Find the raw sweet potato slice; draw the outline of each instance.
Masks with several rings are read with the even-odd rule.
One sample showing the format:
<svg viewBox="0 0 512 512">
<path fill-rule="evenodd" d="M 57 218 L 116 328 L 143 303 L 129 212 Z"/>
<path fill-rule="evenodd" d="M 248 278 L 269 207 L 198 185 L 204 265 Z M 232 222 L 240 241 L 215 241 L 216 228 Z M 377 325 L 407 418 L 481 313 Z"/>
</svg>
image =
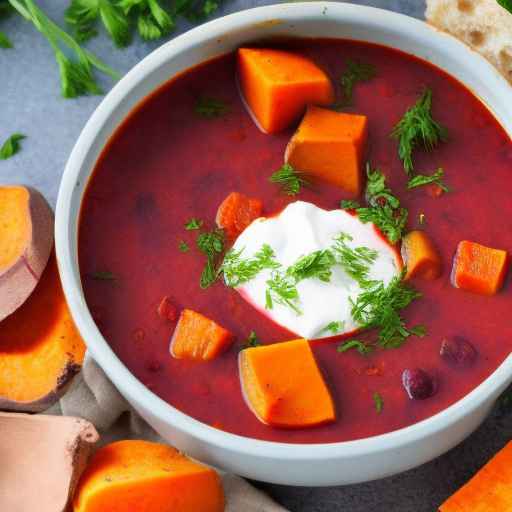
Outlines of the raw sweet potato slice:
<svg viewBox="0 0 512 512">
<path fill-rule="evenodd" d="M 233 240 L 239 236 L 255 219 L 261 216 L 262 208 L 262 204 L 261 200 L 254 198 L 250 198 L 243 194 L 236 192 L 232 192 L 224 200 L 219 207 L 216 216 L 216 222 L 218 227 L 224 229 L 228 239 Z"/>
<path fill-rule="evenodd" d="M 510 442 L 499 452 L 467 483 L 457 491 L 440 506 L 439 512 L 503 512 L 512 510 L 512 495 L 511 491 L 512 485 L 512 442 Z"/>
<path fill-rule="evenodd" d="M 74 501 L 74 512 L 222 512 L 224 508 L 224 495 L 219 476 L 214 470 L 190 460 L 172 447 L 151 442 L 135 440 L 126 440 L 107 445 L 96 452 L 80 480 Z"/>
<path fill-rule="evenodd" d="M 262 422 L 275 427 L 298 428 L 309 427 L 335 421 L 335 412 L 333 402 L 308 342 L 303 339 L 245 349 L 239 353 L 239 367 L 243 394 L 250 408 Z"/>
<path fill-rule="evenodd" d="M 360 194 L 362 186 L 362 162 L 367 134 L 367 120 L 365 116 L 343 113 L 310 105 L 299 127 L 287 146 L 285 154 L 285 162 L 291 165 L 295 170 L 300 171 L 337 186 L 355 196 Z"/>
<path fill-rule="evenodd" d="M 181 314 L 175 329 L 171 342 L 170 351 L 172 356 L 179 359 L 208 360 L 213 359 L 229 347 L 233 339 L 231 333 L 213 321 L 199 313 L 188 309 L 184 309 Z"/>
<path fill-rule="evenodd" d="M 333 104 L 334 99 L 334 90 L 331 82 L 326 73 L 312 61 L 306 57 L 294 52 L 262 48 L 239 48 L 238 53 L 238 77 L 241 93 L 248 109 L 260 129 L 267 133 L 277 133 L 287 128 L 303 114 L 308 104 L 323 105 Z"/>
<path fill-rule="evenodd" d="M 33 189 L 21 186 L 1 186 L 0 191 L 0 321 L 16 310 L 29 296 L 36 286 L 47 263 L 53 246 L 53 214 L 51 208 L 41 194 Z"/>
<path fill-rule="evenodd" d="M 451 278 L 454 286 L 474 293 L 486 295 L 493 295 L 497 293 L 502 286 L 507 269 L 509 260 L 507 252 L 503 250 L 490 248 L 474 242 L 466 241 L 460 241 L 454 258 Z"/>
<path fill-rule="evenodd" d="M 0 324 L 0 410 L 38 412 L 47 409 L 64 393 L 73 376 L 80 370 L 85 352 L 85 346 L 76 329 L 71 317 L 62 291 L 55 257 L 52 255 L 37 287 L 26 302 Z"/>
<path fill-rule="evenodd" d="M 419 230 L 413 230 L 406 234 L 402 241 L 402 257 L 407 268 L 406 280 L 418 277 L 423 279 L 430 280 L 435 279 L 441 275 L 442 265 L 439 253 L 426 233 Z"/>
</svg>

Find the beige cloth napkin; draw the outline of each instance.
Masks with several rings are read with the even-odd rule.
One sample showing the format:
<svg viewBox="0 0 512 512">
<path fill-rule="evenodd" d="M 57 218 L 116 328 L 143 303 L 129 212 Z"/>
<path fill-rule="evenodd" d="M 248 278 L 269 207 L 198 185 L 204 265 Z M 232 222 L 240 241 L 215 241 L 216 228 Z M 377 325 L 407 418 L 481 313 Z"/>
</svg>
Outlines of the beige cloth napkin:
<svg viewBox="0 0 512 512">
<path fill-rule="evenodd" d="M 91 358 L 87 357 L 81 374 L 76 377 L 70 389 L 55 407 L 48 411 L 48 413 L 82 417 L 92 422 L 101 433 L 101 443 L 106 444 L 116 440 L 133 438 L 164 442 L 153 429 L 134 411 L 116 389 L 98 365 Z M 225 512 L 287 512 L 287 510 L 278 505 L 243 479 L 237 476 L 229 474 L 222 474 L 227 503 Z"/>
</svg>

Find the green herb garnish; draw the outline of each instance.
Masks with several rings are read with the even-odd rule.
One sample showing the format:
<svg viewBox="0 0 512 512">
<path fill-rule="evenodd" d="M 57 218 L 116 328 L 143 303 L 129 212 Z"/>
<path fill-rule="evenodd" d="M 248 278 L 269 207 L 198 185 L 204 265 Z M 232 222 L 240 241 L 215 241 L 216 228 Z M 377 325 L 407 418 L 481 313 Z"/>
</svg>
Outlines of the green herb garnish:
<svg viewBox="0 0 512 512">
<path fill-rule="evenodd" d="M 91 278 L 95 280 L 108 281 L 114 281 L 118 279 L 116 275 L 109 271 L 98 271 L 91 274 L 90 275 Z"/>
<path fill-rule="evenodd" d="M 303 314 L 297 304 L 299 297 L 295 280 L 288 274 L 284 274 L 277 271 L 273 271 L 270 279 L 266 281 L 267 286 L 266 297 L 266 309 L 273 309 L 274 302 L 290 308 L 298 315 Z"/>
<path fill-rule="evenodd" d="M 321 333 L 331 332 L 334 336 L 344 330 L 345 325 L 345 321 L 332 321 L 323 328 L 320 332 Z"/>
<path fill-rule="evenodd" d="M 1 31 L 0 32 L 0 48 L 7 49 L 9 49 L 13 47 L 12 43 L 5 33 Z"/>
<path fill-rule="evenodd" d="M 0 160 L 4 160 L 9 158 L 19 152 L 21 148 L 20 143 L 26 136 L 20 133 L 14 133 L 5 141 L 0 149 Z"/>
<path fill-rule="evenodd" d="M 511 13 L 512 13 L 512 0 L 497 0 L 498 4 L 500 5 Z"/>
<path fill-rule="evenodd" d="M 184 241 L 180 241 L 179 246 L 178 246 L 180 251 L 183 253 L 185 253 L 189 251 L 190 249 L 189 245 L 185 242 Z"/>
<path fill-rule="evenodd" d="M 413 152 L 418 146 L 422 146 L 426 151 L 430 151 L 440 143 L 447 139 L 447 129 L 435 121 L 432 117 L 431 111 L 432 99 L 432 91 L 426 88 L 419 99 L 414 106 L 410 108 L 392 130 L 391 136 L 399 141 L 398 153 L 407 174 L 411 174 L 414 170 L 413 159 Z"/>
<path fill-rule="evenodd" d="M 252 279 L 264 269 L 275 269 L 281 266 L 275 259 L 275 255 L 273 250 L 268 244 L 264 244 L 260 250 L 251 258 L 245 259 L 241 258 L 244 249 L 235 252 L 232 248 L 225 256 L 220 270 L 223 272 L 226 284 L 230 287 L 237 287 L 246 282 Z"/>
<path fill-rule="evenodd" d="M 342 343 L 337 348 L 337 352 L 343 353 L 349 350 L 354 349 L 362 355 L 366 355 L 370 353 L 373 349 L 373 347 L 359 340 L 352 339 Z"/>
<path fill-rule="evenodd" d="M 196 104 L 195 109 L 196 114 L 204 118 L 211 119 L 220 117 L 224 115 L 230 111 L 229 106 L 225 102 L 213 98 L 203 97 L 198 100 Z"/>
<path fill-rule="evenodd" d="M 251 348 L 256 347 L 261 345 L 261 343 L 255 332 L 256 331 L 251 331 L 247 338 L 244 342 L 241 347 L 241 350 L 248 348 Z"/>
<path fill-rule="evenodd" d="M 204 289 L 212 285 L 217 279 L 219 275 L 219 270 L 217 270 L 217 263 L 220 255 L 224 249 L 224 231 L 221 229 L 214 229 L 214 230 L 200 234 L 197 239 L 197 247 L 202 253 L 206 255 L 207 260 L 200 279 L 200 286 Z"/>
<path fill-rule="evenodd" d="M 341 208 L 347 210 L 354 210 L 360 207 L 360 203 L 358 201 L 352 200 L 342 200 L 340 204 L 341 204 Z"/>
<path fill-rule="evenodd" d="M 12 11 L 12 7 L 7 0 L 2 0 L 4 1 L 0 1 L 0 20 L 7 18 L 11 15 Z M 0 48 L 9 49 L 13 47 L 12 43 L 8 37 L 5 33 L 0 31 Z"/>
<path fill-rule="evenodd" d="M 284 164 L 279 170 L 272 174 L 270 178 L 269 177 L 270 182 L 280 185 L 283 192 L 288 195 L 293 196 L 298 194 L 303 186 L 308 186 L 309 182 L 304 178 L 304 174 L 294 170 L 294 168 L 289 164 Z"/>
<path fill-rule="evenodd" d="M 430 184 L 435 184 L 441 188 L 445 192 L 449 192 L 450 189 L 443 183 L 442 179 L 444 175 L 444 171 L 441 167 L 431 175 L 424 175 L 420 174 L 416 175 L 409 179 L 407 186 L 408 189 L 413 189 L 422 186 Z"/>
<path fill-rule="evenodd" d="M 376 76 L 376 68 L 371 64 L 348 59 L 346 65 L 346 69 L 340 78 L 340 82 L 343 93 L 343 98 L 336 105 L 336 107 L 340 108 L 352 105 L 354 87 L 358 83 L 370 81 L 372 79 Z"/>
<path fill-rule="evenodd" d="M 375 407 L 376 412 L 379 414 L 383 411 L 384 401 L 382 397 L 378 392 L 374 392 L 373 395 L 373 399 Z"/>
<path fill-rule="evenodd" d="M 195 218 L 191 218 L 185 225 L 185 229 L 188 230 L 198 230 L 202 227 L 203 223 L 203 221 Z"/>
<path fill-rule="evenodd" d="M 329 249 L 313 251 L 311 254 L 300 257 L 294 264 L 287 269 L 287 274 L 293 277 L 296 283 L 304 279 L 311 278 L 317 278 L 322 281 L 329 282 L 331 277 L 331 268 L 336 262 L 332 253 Z"/>
</svg>

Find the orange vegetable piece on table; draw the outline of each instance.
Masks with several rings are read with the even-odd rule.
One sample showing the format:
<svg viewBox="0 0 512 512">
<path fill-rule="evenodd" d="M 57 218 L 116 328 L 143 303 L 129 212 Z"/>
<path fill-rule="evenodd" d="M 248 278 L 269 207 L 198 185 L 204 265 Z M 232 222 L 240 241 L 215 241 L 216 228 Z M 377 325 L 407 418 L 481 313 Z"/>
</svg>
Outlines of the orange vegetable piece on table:
<svg viewBox="0 0 512 512">
<path fill-rule="evenodd" d="M 285 154 L 285 162 L 291 165 L 295 170 L 300 171 L 337 186 L 355 196 L 361 193 L 363 180 L 362 175 L 362 161 L 367 134 L 367 120 L 365 116 L 343 113 L 310 105 L 298 129 L 288 144 Z"/>
<path fill-rule="evenodd" d="M 233 339 L 232 334 L 221 326 L 201 314 L 189 309 L 184 309 L 181 314 L 175 329 L 171 342 L 170 350 L 173 357 L 180 359 L 207 360 L 213 359 L 229 347 Z"/>
<path fill-rule="evenodd" d="M 267 133 L 277 133 L 287 128 L 302 115 L 308 104 L 327 105 L 334 103 L 334 91 L 331 81 L 324 71 L 317 66 L 314 62 L 306 57 L 294 52 L 273 49 L 257 48 L 239 48 L 238 53 L 238 78 L 241 92 L 247 107 L 261 130 Z"/>
<path fill-rule="evenodd" d="M 232 240 L 239 236 L 255 219 L 261 216 L 262 210 L 262 204 L 261 200 L 254 198 L 250 198 L 243 194 L 236 192 L 232 192 L 224 200 L 219 207 L 216 216 L 216 222 L 218 227 L 224 229 L 228 238 Z"/>
<path fill-rule="evenodd" d="M 440 512 L 504 512 L 512 510 L 512 442 L 510 442 L 499 452 L 468 482 L 443 503 L 439 508 Z"/>
<path fill-rule="evenodd" d="M 454 259 L 452 273 L 452 284 L 456 287 L 475 293 L 485 295 L 493 295 L 497 293 L 502 286 L 508 265 L 508 256 L 507 252 L 503 250 L 490 248 L 471 241 L 461 241 L 458 246 Z"/>
<path fill-rule="evenodd" d="M 171 446 L 138 440 L 125 440 L 108 445 L 97 451 L 80 479 L 73 503 L 73 512 L 222 512 L 224 508 L 224 494 L 218 474 L 212 469 L 192 461 Z"/>
<path fill-rule="evenodd" d="M 297 340 L 245 349 L 240 352 L 239 363 L 242 390 L 249 406 L 257 417 L 266 424 L 277 427 L 298 428 L 309 427 L 335 421 L 335 412 L 333 402 L 320 370 L 318 367 L 308 341 L 301 339 Z"/>
<path fill-rule="evenodd" d="M 412 230 L 403 237 L 401 251 L 404 262 L 407 267 L 406 279 L 411 279 L 417 277 L 429 280 L 435 279 L 441 275 L 442 265 L 440 256 L 429 237 L 425 232 L 418 230 Z"/>
</svg>

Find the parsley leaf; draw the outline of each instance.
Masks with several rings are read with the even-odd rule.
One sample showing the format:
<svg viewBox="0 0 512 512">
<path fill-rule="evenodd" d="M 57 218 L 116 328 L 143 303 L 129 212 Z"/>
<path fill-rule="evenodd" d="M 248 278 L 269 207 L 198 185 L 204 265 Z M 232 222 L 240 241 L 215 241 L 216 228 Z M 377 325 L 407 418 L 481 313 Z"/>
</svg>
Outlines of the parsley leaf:
<svg viewBox="0 0 512 512">
<path fill-rule="evenodd" d="M 332 321 L 323 328 L 320 332 L 321 333 L 329 332 L 335 335 L 339 333 L 343 330 L 345 326 L 345 322 L 343 321 Z"/>
<path fill-rule="evenodd" d="M 512 13 L 512 0 L 497 0 L 498 4 L 500 5 L 511 13 Z"/>
<path fill-rule="evenodd" d="M 214 230 L 200 234 L 197 239 L 197 245 L 199 250 L 206 255 L 207 260 L 200 279 L 200 286 L 204 289 L 209 287 L 217 280 L 219 273 L 216 267 L 218 258 L 224 249 L 224 231 L 221 229 L 214 229 Z"/>
<path fill-rule="evenodd" d="M 179 246 L 178 246 L 180 251 L 183 253 L 185 253 L 189 251 L 190 249 L 189 245 L 185 242 L 184 241 L 180 241 Z"/>
<path fill-rule="evenodd" d="M 242 350 L 247 348 L 251 348 L 256 347 L 261 345 L 261 343 L 255 332 L 256 331 L 251 331 L 244 343 L 242 344 L 241 349 Z"/>
<path fill-rule="evenodd" d="M 313 251 L 311 254 L 300 257 L 294 264 L 287 269 L 287 274 L 293 277 L 296 283 L 304 279 L 315 277 L 324 282 L 329 282 L 331 277 L 331 268 L 335 263 L 335 259 L 332 253 L 329 249 Z"/>
<path fill-rule="evenodd" d="M 371 64 L 348 59 L 346 65 L 346 69 L 339 80 L 342 88 L 343 94 L 342 100 L 336 104 L 336 107 L 340 108 L 352 105 L 354 87 L 357 83 L 370 81 L 372 79 L 376 76 L 376 68 Z"/>
<path fill-rule="evenodd" d="M 8 49 L 13 47 L 12 43 L 5 33 L 4 34 L 1 30 L 0 33 L 0 48 L 7 49 Z"/>
<path fill-rule="evenodd" d="M 279 170 L 273 173 L 269 179 L 272 182 L 280 185 L 283 192 L 288 195 L 293 196 L 298 194 L 303 186 L 309 185 L 308 179 L 303 178 L 304 174 L 294 170 L 294 168 L 289 164 L 284 164 Z"/>
<path fill-rule="evenodd" d="M 448 134 L 446 128 L 435 121 L 432 117 L 431 111 L 432 99 L 432 91 L 426 88 L 414 106 L 407 110 L 401 120 L 396 124 L 391 133 L 391 136 L 399 141 L 398 153 L 407 174 L 411 174 L 414 169 L 413 160 L 413 153 L 416 148 L 421 145 L 426 151 L 430 151 L 440 143 L 446 140 Z"/>
<path fill-rule="evenodd" d="M 230 109 L 228 105 L 224 101 L 208 97 L 203 97 L 198 99 L 195 108 L 195 112 L 200 116 L 207 119 L 211 119 L 220 117 L 228 113 Z"/>
<path fill-rule="evenodd" d="M 203 221 L 195 218 L 191 218 L 185 225 L 185 229 L 190 231 L 191 230 L 198 230 L 202 227 L 203 223 Z"/>
<path fill-rule="evenodd" d="M 108 281 L 114 281 L 118 279 L 116 275 L 109 271 L 98 271 L 91 274 L 90 275 L 91 278 L 95 280 Z"/>
<path fill-rule="evenodd" d="M 373 347 L 359 340 L 352 339 L 341 344 L 337 348 L 337 352 L 342 353 L 347 351 L 353 349 L 357 350 L 361 355 L 366 355 L 370 353 L 373 349 Z"/>
<path fill-rule="evenodd" d="M 442 179 L 444 175 L 444 171 L 441 167 L 431 175 L 425 175 L 419 174 L 409 179 L 407 186 L 408 189 L 413 189 L 425 185 L 431 184 L 435 184 L 441 188 L 444 192 L 448 192 L 451 190 L 443 183 Z"/>
<path fill-rule="evenodd" d="M 382 397 L 378 392 L 374 392 L 373 395 L 373 399 L 375 407 L 376 412 L 379 414 L 383 411 L 384 401 Z"/>
<path fill-rule="evenodd" d="M 20 151 L 21 147 L 20 145 L 20 141 L 27 137 L 20 133 L 14 133 L 5 141 L 0 149 L 0 160 L 5 160 L 11 157 Z"/>
</svg>

